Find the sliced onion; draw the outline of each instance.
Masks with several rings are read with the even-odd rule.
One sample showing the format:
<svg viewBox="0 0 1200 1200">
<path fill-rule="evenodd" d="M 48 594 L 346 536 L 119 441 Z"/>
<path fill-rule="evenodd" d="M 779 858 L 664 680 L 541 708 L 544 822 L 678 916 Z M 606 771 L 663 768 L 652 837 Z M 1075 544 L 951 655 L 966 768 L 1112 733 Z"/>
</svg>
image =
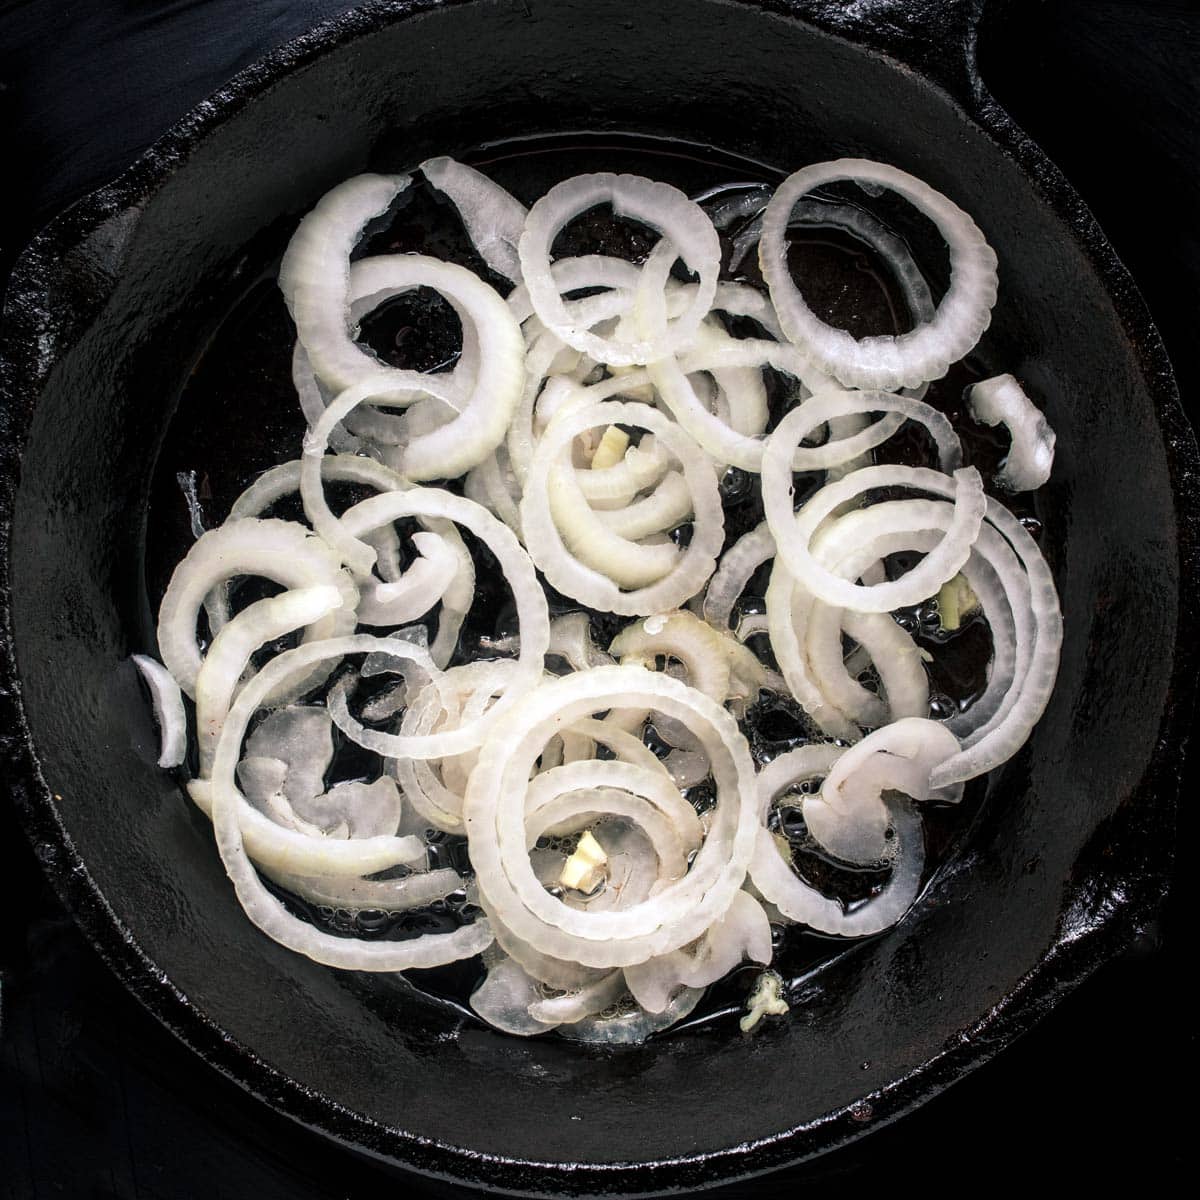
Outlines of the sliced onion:
<svg viewBox="0 0 1200 1200">
<path fill-rule="evenodd" d="M 150 691 L 155 719 L 160 731 L 160 752 L 157 765 L 163 768 L 173 768 L 182 764 L 186 756 L 187 742 L 187 721 L 180 687 L 171 674 L 155 660 L 145 655 L 135 654 L 130 657 Z"/>
<path fill-rule="evenodd" d="M 527 214 L 525 207 L 505 190 L 473 168 L 448 157 L 435 157 L 420 163 L 420 170 L 431 185 L 450 199 L 458 211 L 473 245 L 490 268 L 514 283 L 520 283 L 521 272 L 517 249 Z"/>
<path fill-rule="evenodd" d="M 463 879 L 451 868 L 412 873 L 402 878 L 379 880 L 356 877 L 301 876 L 282 872 L 266 872 L 280 886 L 312 904 L 352 910 L 379 910 L 387 912 L 398 912 L 424 907 L 449 895 L 463 886 Z"/>
<path fill-rule="evenodd" d="M 412 177 L 364 174 L 345 181 L 326 194 L 300 224 L 292 238 L 281 262 L 279 284 L 314 372 L 333 393 L 372 378 L 379 395 L 387 395 L 389 388 L 400 389 L 400 395 L 409 395 L 420 386 L 415 373 L 390 368 L 354 342 L 349 329 L 350 254 L 369 222 L 387 211 L 398 195 L 410 185 Z"/>
<path fill-rule="evenodd" d="M 215 637 L 197 675 L 194 692 L 201 778 L 208 778 L 222 726 L 240 680 L 249 665 L 252 654 L 262 646 L 297 629 L 310 627 L 341 606 L 342 596 L 336 587 L 326 585 L 310 588 L 294 589 L 253 604 L 233 618 Z"/>
<path fill-rule="evenodd" d="M 930 186 L 893 166 L 860 159 L 842 159 L 803 168 L 780 185 L 764 213 L 759 255 L 761 269 L 782 325 L 789 339 L 813 357 L 817 365 L 847 387 L 892 389 L 901 386 L 913 387 L 944 375 L 951 364 L 967 355 L 988 325 L 997 289 L 996 256 L 969 215 Z M 819 320 L 799 293 L 788 266 L 786 231 L 796 202 L 818 187 L 845 180 L 889 189 L 906 199 L 937 225 L 949 247 L 951 269 L 950 286 L 932 319 L 906 334 L 858 339 Z"/>
<path fill-rule="evenodd" d="M 715 627 L 723 631 L 728 629 L 735 604 L 755 572 L 775 555 L 775 541 L 765 520 L 740 538 L 723 555 L 705 593 L 702 612 L 705 620 Z"/>
<path fill-rule="evenodd" d="M 894 925 L 910 907 L 919 888 L 925 855 L 921 823 L 912 805 L 902 800 L 887 800 L 887 819 L 894 836 L 884 854 L 892 872 L 886 885 L 868 900 L 850 910 L 801 880 L 765 825 L 775 798 L 805 782 L 823 779 L 846 751 L 833 745 L 811 745 L 787 752 L 773 760 L 759 773 L 760 831 L 750 874 L 755 887 L 785 918 L 826 934 L 848 937 L 866 937 Z"/>
<path fill-rule="evenodd" d="M 634 999 L 651 1014 L 666 1011 L 672 996 L 681 988 L 703 988 L 725 976 L 745 959 L 764 964 L 770 962 L 772 955 L 771 925 L 760 903 L 743 890 L 736 895 L 725 915 L 708 929 L 694 945 L 625 969 L 625 981 Z"/>
<path fill-rule="evenodd" d="M 463 268 L 419 255 L 387 255 L 366 259 L 360 264 L 364 273 L 370 272 L 366 285 L 378 290 L 399 290 L 424 286 L 434 289 L 456 304 L 469 319 L 478 342 L 479 366 L 473 390 L 458 415 L 441 426 L 410 437 L 397 460 L 400 473 L 412 480 L 455 478 L 479 463 L 502 442 L 522 390 L 524 345 L 519 328 L 501 297 L 477 276 Z M 380 396 L 371 378 L 349 385 L 325 411 L 305 441 L 305 462 L 323 455 L 332 431 L 359 405 L 368 400 L 384 402 L 390 397 Z M 418 380 L 427 377 L 411 372 Z"/>
<path fill-rule="evenodd" d="M 952 480 L 938 472 L 897 466 L 865 467 L 821 489 L 798 513 L 793 513 L 788 441 L 773 435 L 763 461 L 763 497 L 765 514 L 778 549 L 777 563 L 784 561 L 788 569 L 809 591 L 829 604 L 862 612 L 883 612 L 924 601 L 961 568 L 978 533 L 987 505 L 979 473 L 972 467 L 956 470 Z M 900 487 L 945 492 L 945 480 L 954 488 L 955 518 L 941 542 L 915 568 L 900 579 L 864 586 L 835 576 L 813 556 L 809 544 L 819 525 L 837 509 L 876 487 Z"/>
<path fill-rule="evenodd" d="M 465 796 L 464 813 L 482 903 L 515 936 L 543 954 L 598 967 L 627 966 L 686 945 L 726 910 L 741 883 L 755 837 L 753 771 L 745 743 L 730 716 L 706 697 L 668 677 L 631 667 L 604 667 L 548 682 L 528 696 L 520 711 L 497 725 L 482 749 Z M 555 730 L 615 704 L 656 709 L 689 725 L 710 757 L 717 796 L 708 834 L 687 875 L 668 885 L 649 902 L 617 912 L 577 913 L 545 892 L 528 861 L 525 845 L 525 791 L 534 760 Z"/>
<path fill-rule="evenodd" d="M 211 813 L 219 851 L 246 914 L 257 927 L 278 942 L 327 965 L 360 970 L 392 971 L 441 965 L 479 953 L 492 940 L 490 928 L 483 919 L 446 934 L 430 934 L 404 942 L 369 942 L 326 934 L 292 915 L 261 883 L 248 857 L 239 812 L 260 815 L 242 805 L 233 778 L 246 725 L 271 691 L 324 658 L 380 649 L 379 639 L 359 636 L 335 639 L 321 645 L 303 645 L 272 660 L 242 689 L 231 710 L 216 751 L 211 789 Z M 354 841 L 320 843 L 326 854 L 357 845 Z M 288 872 L 304 872 L 300 865 L 289 862 L 271 864 Z M 359 874 L 382 867 L 368 867 L 355 873 L 352 868 L 326 873 Z M 270 826 L 279 838 L 297 837 L 284 830 Z M 400 651 L 402 644 L 393 643 L 385 648 L 392 655 Z M 300 838 L 302 842 L 314 843 L 318 839 Z"/>
<path fill-rule="evenodd" d="M 819 793 L 804 797 L 802 808 L 809 833 L 831 853 L 849 863 L 868 863 L 887 858 L 888 811 L 883 799 L 883 791 L 899 791 L 918 801 L 927 799 L 931 790 L 930 777 L 935 768 L 958 752 L 958 740 L 940 723 L 920 718 L 904 718 L 876 731 L 845 752 L 830 769 Z"/>
<path fill-rule="evenodd" d="M 197 641 L 196 624 L 203 599 L 223 582 L 240 575 L 261 576 L 292 589 L 333 585 L 338 591 L 343 603 L 309 627 L 304 634 L 306 642 L 336 636 L 353 628 L 358 592 L 349 576 L 341 570 L 338 558 L 322 540 L 295 523 L 276 520 L 243 519 L 231 521 L 199 538 L 173 573 L 159 610 L 158 639 L 163 662 L 186 694 L 194 697 L 196 679 L 201 663 L 201 652 Z"/>
<path fill-rule="evenodd" d="M 899 286 L 914 324 L 927 323 L 935 317 L 935 307 L 929 288 L 906 243 L 873 215 L 855 205 L 808 199 L 794 204 L 788 228 L 832 226 L 849 232 L 884 259 Z M 734 239 L 730 261 L 730 270 L 736 270 L 749 251 L 756 246 L 761 236 L 762 220 L 751 221 Z M 765 209 L 768 197 L 763 197 L 761 208 Z"/>
<path fill-rule="evenodd" d="M 552 423 L 540 442 L 529 471 L 520 511 L 525 542 L 552 586 L 592 608 L 628 615 L 666 611 L 679 607 L 698 591 L 711 573 L 723 538 L 723 511 L 715 477 L 704 455 L 658 412 L 641 404 L 602 402 L 566 412 Z M 650 430 L 661 444 L 680 460 L 691 495 L 695 520 L 691 543 L 681 552 L 669 546 L 670 565 L 655 582 L 623 592 L 617 583 L 579 560 L 564 544 L 565 537 L 572 549 L 581 548 L 583 539 L 599 537 L 603 546 L 603 528 L 598 519 L 561 532 L 552 516 L 548 491 L 553 466 L 575 437 L 584 430 L 616 424 L 632 425 Z M 571 513 L 584 516 L 576 505 Z"/>
<path fill-rule="evenodd" d="M 990 426 L 1005 425 L 1011 436 L 1011 448 L 996 477 L 999 486 L 1015 492 L 1034 491 L 1048 481 L 1053 465 L 1056 435 L 1043 414 L 1033 403 L 1012 375 L 1006 374 L 981 381 L 967 390 L 967 406 L 974 420 Z"/>
<path fill-rule="evenodd" d="M 693 336 L 713 302 L 720 264 L 720 247 L 717 233 L 703 211 L 672 186 L 629 175 L 595 174 L 574 177 L 551 188 L 530 210 L 520 244 L 522 273 L 533 308 L 546 327 L 563 341 L 600 362 L 622 365 L 650 362 L 681 347 Z M 551 270 L 550 249 L 555 236 L 573 217 L 601 204 L 610 204 L 617 217 L 633 218 L 659 231 L 700 280 L 688 312 L 644 340 L 623 343 L 597 336 L 578 326 L 568 314 Z"/>
</svg>

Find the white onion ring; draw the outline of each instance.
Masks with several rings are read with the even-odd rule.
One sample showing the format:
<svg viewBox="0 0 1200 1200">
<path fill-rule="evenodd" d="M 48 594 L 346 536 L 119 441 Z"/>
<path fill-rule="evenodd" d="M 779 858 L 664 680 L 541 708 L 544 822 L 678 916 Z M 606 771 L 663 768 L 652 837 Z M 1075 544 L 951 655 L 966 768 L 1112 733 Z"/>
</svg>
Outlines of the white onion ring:
<svg viewBox="0 0 1200 1200">
<path fill-rule="evenodd" d="M 778 438 L 778 432 L 770 440 L 763 461 L 763 499 L 766 518 L 777 545 L 777 559 L 814 595 L 832 605 L 863 612 L 883 612 L 924 601 L 962 567 L 978 534 L 987 506 L 979 474 L 972 466 L 955 471 L 952 481 L 940 472 L 895 466 L 866 467 L 822 488 L 797 514 L 792 510 L 789 437 Z M 951 483 L 955 500 L 955 518 L 941 542 L 915 568 L 900 579 L 862 586 L 832 574 L 811 552 L 810 542 L 819 525 L 834 511 L 873 488 L 895 486 L 944 492 L 944 480 Z"/>
<path fill-rule="evenodd" d="M 563 413 L 546 430 L 532 461 L 520 510 L 525 541 L 551 585 L 594 609 L 630 615 L 667 611 L 679 607 L 701 588 L 712 571 L 723 537 L 723 512 L 716 480 L 706 457 L 657 411 L 640 404 L 605 401 Z M 686 551 L 676 552 L 674 565 L 654 583 L 624 593 L 615 582 L 580 562 L 568 550 L 551 514 L 547 491 L 553 466 L 575 437 L 586 429 L 623 423 L 650 430 L 663 445 L 681 461 L 693 502 L 694 532 Z"/>
<path fill-rule="evenodd" d="M 520 243 L 522 273 L 533 308 L 546 327 L 567 344 L 599 361 L 621 366 L 649 362 L 675 351 L 692 337 L 711 306 L 715 294 L 720 262 L 720 240 L 705 213 L 677 189 L 665 184 L 630 175 L 594 174 L 574 177 L 553 187 L 531 207 Z M 550 248 L 556 234 L 574 217 L 600 204 L 610 204 L 617 217 L 631 217 L 658 230 L 700 279 L 688 312 L 642 341 L 620 343 L 595 335 L 575 324 L 566 310 L 550 266 Z"/>
<path fill-rule="evenodd" d="M 192 697 L 202 658 L 196 636 L 196 623 L 203 600 L 219 585 L 240 574 L 266 577 L 289 589 L 329 585 L 337 587 L 343 603 L 305 631 L 306 642 L 337 636 L 353 628 L 358 592 L 349 576 L 341 570 L 338 558 L 322 540 L 297 524 L 277 520 L 241 519 L 209 531 L 196 541 L 174 572 L 159 609 L 158 640 L 163 663 L 186 694 Z"/>
<path fill-rule="evenodd" d="M 964 357 L 976 344 L 989 323 L 997 289 L 996 256 L 970 216 L 931 186 L 892 166 L 863 159 L 843 159 L 802 168 L 781 184 L 764 212 L 759 252 L 761 269 L 782 326 L 790 340 L 812 356 L 818 367 L 848 387 L 893 389 L 900 386 L 914 387 L 945 374 L 950 364 Z M 950 286 L 932 320 L 903 335 L 856 339 L 816 318 L 793 282 L 787 260 L 786 231 L 795 203 L 817 187 L 845 180 L 889 189 L 906 199 L 938 226 L 949 247 L 951 267 Z"/>
<path fill-rule="evenodd" d="M 528 696 L 520 712 L 497 724 L 481 751 L 464 799 L 464 819 L 472 846 L 481 902 L 516 936 L 543 954 L 600 967 L 629 965 L 687 944 L 726 909 L 740 886 L 755 837 L 753 771 L 746 746 L 730 716 L 706 697 L 668 677 L 631 667 L 603 667 L 549 682 Z M 718 798 L 707 837 L 686 877 L 669 885 L 650 902 L 620 912 L 576 913 L 548 895 L 537 881 L 526 856 L 524 840 L 524 785 L 535 757 L 554 730 L 614 704 L 656 709 L 689 724 L 711 757 Z"/>
<path fill-rule="evenodd" d="M 918 891 L 924 859 L 922 823 L 909 802 L 889 800 L 888 817 L 894 836 L 886 855 L 893 873 L 883 889 L 869 900 L 849 911 L 838 901 L 825 896 L 798 877 L 765 825 L 772 804 L 781 793 L 806 781 L 825 777 L 845 752 L 842 747 L 814 744 L 790 751 L 774 759 L 759 773 L 760 831 L 750 874 L 755 887 L 785 918 L 826 934 L 847 937 L 866 937 L 894 925 L 910 907 Z"/>
</svg>

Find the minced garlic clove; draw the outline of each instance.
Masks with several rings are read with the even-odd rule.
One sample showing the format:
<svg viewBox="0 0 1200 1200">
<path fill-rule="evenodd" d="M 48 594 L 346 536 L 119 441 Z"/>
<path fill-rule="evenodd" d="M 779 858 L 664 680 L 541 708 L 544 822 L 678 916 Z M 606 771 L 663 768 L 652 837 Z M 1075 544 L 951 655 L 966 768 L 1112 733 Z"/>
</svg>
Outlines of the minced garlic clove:
<svg viewBox="0 0 1200 1200">
<path fill-rule="evenodd" d="M 587 894 L 593 892 L 606 876 L 607 856 L 603 848 L 590 831 L 585 831 L 581 836 L 574 852 L 563 864 L 558 881 L 561 886 Z"/>
<path fill-rule="evenodd" d="M 979 608 L 979 600 L 963 575 L 959 573 L 943 584 L 937 596 L 939 617 L 941 628 L 947 632 L 953 632 L 959 629 L 963 618 L 969 615 Z"/>
<path fill-rule="evenodd" d="M 591 469 L 601 469 L 613 466 L 622 460 L 630 441 L 629 435 L 617 426 L 613 425 L 606 429 L 591 459 Z"/>
<path fill-rule="evenodd" d="M 747 1014 L 740 1019 L 739 1026 L 743 1033 L 751 1033 L 765 1015 L 785 1015 L 789 1010 L 789 1006 L 782 996 L 783 981 L 780 975 L 773 971 L 764 971 L 759 975 L 754 989 L 747 1001 Z"/>
</svg>

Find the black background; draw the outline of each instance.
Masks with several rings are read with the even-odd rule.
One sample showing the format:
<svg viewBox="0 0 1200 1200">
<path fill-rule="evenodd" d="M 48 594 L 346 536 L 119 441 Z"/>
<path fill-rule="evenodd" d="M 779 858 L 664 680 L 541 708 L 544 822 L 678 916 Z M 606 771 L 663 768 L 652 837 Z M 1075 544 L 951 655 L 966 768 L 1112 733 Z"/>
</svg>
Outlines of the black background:
<svg viewBox="0 0 1200 1200">
<path fill-rule="evenodd" d="M 413 1179 L 356 1157 L 279 1117 L 202 1063 L 124 992 L 54 898 L 8 808 L 0 807 L 0 1099 L 0 1197 L 312 1200 L 328 1198 L 460 1196 L 463 1189 Z M 808 1187 L 945 1189 L 1152 1186 L 1186 1179 L 1192 1118 L 1195 1000 L 1184 979 L 1185 948 L 1196 912 L 1186 887 L 1190 864 L 1184 852 L 1168 909 L 1128 955 L 1102 969 L 1022 1041 L 916 1113 L 812 1164 L 709 1194 L 770 1200 Z M 1200 6 L 1188 0 L 1012 0 L 992 7 L 980 41 L 981 68 L 989 88 L 1064 170 L 1094 212 L 1138 282 L 1167 343 L 1192 421 L 1200 411 Z M 8 168 L 0 197 L 0 279 L 29 236 L 71 201 L 113 177 L 169 125 L 241 67 L 349 4 L 317 0 L 11 0 L 0 4 L 0 159 Z M 1184 791 L 1182 845 L 1195 834 L 1193 786 Z"/>
</svg>

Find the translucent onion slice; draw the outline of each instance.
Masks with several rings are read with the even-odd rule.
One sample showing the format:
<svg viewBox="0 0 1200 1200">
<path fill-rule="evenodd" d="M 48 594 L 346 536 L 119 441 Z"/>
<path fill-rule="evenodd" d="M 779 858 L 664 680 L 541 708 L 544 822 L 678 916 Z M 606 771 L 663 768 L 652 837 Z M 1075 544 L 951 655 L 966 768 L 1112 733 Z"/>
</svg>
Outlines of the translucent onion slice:
<svg viewBox="0 0 1200 1200">
<path fill-rule="evenodd" d="M 777 557 L 808 591 L 827 603 L 860 612 L 883 612 L 924 601 L 961 568 L 979 531 L 987 506 L 979 473 L 972 467 L 958 469 L 951 479 L 937 471 L 888 465 L 863 468 L 819 490 L 798 513 L 793 512 L 789 437 L 780 437 L 778 429 L 770 440 L 763 462 L 763 499 L 766 518 L 777 545 Z M 816 530 L 835 511 L 875 488 L 900 487 L 944 493 L 947 481 L 953 489 L 955 517 L 941 542 L 911 571 L 898 579 L 864 586 L 836 576 L 813 556 L 809 545 Z"/>
<path fill-rule="evenodd" d="M 479 366 L 473 388 L 457 416 L 438 427 L 410 436 L 396 463 L 400 473 L 412 480 L 455 478 L 478 464 L 500 444 L 511 420 L 524 382 L 524 343 L 520 329 L 499 294 L 467 269 L 420 255 L 386 255 L 361 260 L 366 285 L 377 291 L 430 287 L 446 297 L 468 318 L 478 345 Z M 322 456 L 334 429 L 362 402 L 385 402 L 369 378 L 340 391 L 305 440 L 305 460 Z"/>
<path fill-rule="evenodd" d="M 705 592 L 702 609 L 704 619 L 716 628 L 723 631 L 729 628 L 734 607 L 754 573 L 775 555 L 775 541 L 765 520 L 740 538 L 724 554 Z"/>
<path fill-rule="evenodd" d="M 145 655 L 135 654 L 131 658 L 150 692 L 155 719 L 160 732 L 160 752 L 157 765 L 162 768 L 173 768 L 183 764 L 187 748 L 187 721 L 180 687 L 168 671 L 155 660 Z"/>
<path fill-rule="evenodd" d="M 455 556 L 456 566 L 452 580 L 442 590 L 437 634 L 429 650 L 437 666 L 445 668 L 455 650 L 462 623 L 475 596 L 474 563 L 454 524 L 446 519 L 418 518 L 423 527 L 436 534 Z M 240 495 L 231 508 L 230 520 L 258 516 L 279 500 L 300 490 L 303 461 L 295 460 L 267 470 Z M 342 454 L 321 458 L 322 480 L 359 484 L 382 492 L 406 490 L 412 485 L 396 472 L 376 460 L 358 455 Z M 373 530 L 359 529 L 352 509 L 341 518 L 350 522 L 352 532 L 376 551 L 378 572 L 387 584 L 400 581 L 399 540 L 390 521 Z M 228 605 L 221 589 L 214 590 L 204 602 L 214 634 L 228 619 Z M 374 578 L 363 580 L 362 591 L 365 596 L 379 586 Z M 399 617 L 394 623 L 402 624 L 414 618 Z M 359 619 L 365 620 L 360 606 Z"/>
<path fill-rule="evenodd" d="M 854 392 L 828 386 L 815 391 L 809 399 L 785 415 L 772 435 L 779 438 L 779 448 L 771 453 L 784 457 L 784 446 L 793 445 L 791 471 L 812 471 L 840 466 L 882 445 L 907 419 L 923 425 L 934 441 L 940 470 L 949 473 L 962 466 L 962 444 L 945 415 L 920 400 L 879 390 Z M 895 421 L 879 420 L 853 436 L 832 439 L 819 446 L 804 446 L 804 440 L 813 436 L 822 426 L 849 415 L 863 415 L 875 412 L 893 414 Z"/>
<path fill-rule="evenodd" d="M 291 705 L 270 712 L 246 739 L 244 756 L 239 771 L 249 757 L 272 758 L 282 762 L 285 768 L 284 793 L 289 801 L 300 801 L 316 796 L 324 790 L 324 778 L 333 758 L 332 721 L 324 707 L 317 705 Z"/>
<path fill-rule="evenodd" d="M 350 255 L 370 221 L 386 212 L 399 194 L 409 186 L 412 177 L 365 174 L 349 179 L 330 190 L 300 223 L 285 252 L 280 269 L 279 284 L 314 373 L 334 394 L 369 378 L 374 380 L 376 394 L 405 402 L 421 387 L 418 374 L 388 367 L 352 339 L 349 324 Z"/>
<path fill-rule="evenodd" d="M 473 533 L 494 555 L 513 595 L 519 626 L 520 646 L 516 669 L 512 672 L 504 692 L 488 712 L 454 731 L 408 738 L 367 729 L 351 717 L 343 701 L 330 697 L 331 711 L 339 728 L 356 742 L 387 757 L 430 758 L 465 752 L 479 746 L 489 725 L 514 705 L 540 678 L 549 641 L 549 618 L 545 595 L 537 579 L 532 563 L 512 533 L 486 510 L 468 500 L 440 490 L 422 488 L 372 497 L 355 506 L 366 526 L 411 516 L 428 516 L 449 519 Z"/>
<path fill-rule="evenodd" d="M 495 662 L 477 661 L 452 668 L 433 685 L 422 688 L 404 710 L 399 732 L 405 738 L 446 731 L 478 716 L 499 691 L 510 681 L 518 666 L 511 659 Z M 456 834 L 462 833 L 462 794 L 476 756 L 469 752 L 459 756 L 445 756 L 436 761 L 401 756 L 390 759 L 390 766 L 410 803 L 433 828 Z"/>
<path fill-rule="evenodd" d="M 266 644 L 295 630 L 311 626 L 341 606 L 342 596 L 336 587 L 327 585 L 310 588 L 292 589 L 279 595 L 256 602 L 234 617 L 215 637 L 197 675 L 194 692 L 201 778 L 208 778 L 223 723 L 241 678 L 249 665 L 252 654 Z"/>
<path fill-rule="evenodd" d="M 431 185 L 449 199 L 457 209 L 473 245 L 490 268 L 514 283 L 521 282 L 521 271 L 517 248 L 527 215 L 525 207 L 505 190 L 475 169 L 448 157 L 429 158 L 420 164 L 420 170 Z"/>
<path fill-rule="evenodd" d="M 339 877 L 294 875 L 283 872 L 266 872 L 275 883 L 312 904 L 351 910 L 378 910 L 388 912 L 398 912 L 424 907 L 451 894 L 463 886 L 463 878 L 450 868 L 412 873 L 401 878 L 380 880 L 351 876 Z"/>
<path fill-rule="evenodd" d="M 1056 435 L 1043 414 L 1033 403 L 1012 375 L 1006 374 L 981 381 L 967 390 L 968 409 L 973 419 L 989 426 L 1004 425 L 1010 433 L 1011 447 L 996 477 L 996 484 L 1013 492 L 1035 491 L 1049 480 L 1053 465 Z"/>
<path fill-rule="evenodd" d="M 688 944 L 727 909 L 742 880 L 755 837 L 753 770 L 745 742 L 729 714 L 700 693 L 662 675 L 631 667 L 603 667 L 548 682 L 527 696 L 520 710 L 495 725 L 471 776 L 463 805 L 481 901 L 514 936 L 544 954 L 597 967 L 627 966 Z M 617 704 L 655 709 L 688 725 L 710 758 L 717 797 L 707 836 L 687 874 L 643 904 L 617 912 L 579 913 L 545 892 L 527 857 L 524 816 L 528 781 L 538 755 L 555 730 Z"/>
<path fill-rule="evenodd" d="M 935 306 L 928 285 L 907 244 L 886 225 L 867 211 L 854 205 L 811 199 L 798 201 L 793 207 L 789 228 L 834 227 L 850 233 L 884 259 L 898 284 L 913 322 L 918 325 L 931 321 L 935 314 Z M 749 251 L 756 247 L 761 236 L 762 223 L 761 219 L 749 222 L 733 240 L 729 269 L 735 272 Z M 769 196 L 763 196 L 761 208 L 765 209 Z"/>
<path fill-rule="evenodd" d="M 594 609 L 630 615 L 668 611 L 681 606 L 701 588 L 713 569 L 723 538 L 724 516 L 716 479 L 707 458 L 678 428 L 657 411 L 641 404 L 608 401 L 570 410 L 551 423 L 538 446 L 529 470 L 521 506 L 521 518 L 525 542 L 552 587 Z M 553 469 L 578 435 L 586 430 L 618 424 L 648 429 L 665 448 L 679 459 L 692 499 L 694 519 L 692 539 L 683 552 L 669 546 L 671 564 L 655 582 L 630 591 L 622 591 L 619 585 L 575 556 L 584 538 L 596 538 L 599 521 L 560 531 L 552 515 L 549 488 Z"/>
<path fill-rule="evenodd" d="M 648 1013 L 660 1013 L 666 1010 L 673 995 L 681 988 L 702 988 L 721 979 L 746 959 L 763 964 L 771 962 L 773 951 L 769 919 L 759 902 L 743 890 L 736 895 L 725 915 L 708 929 L 694 945 L 625 969 L 625 981 L 632 996 Z"/>
<path fill-rule="evenodd" d="M 636 176 L 601 174 L 575 176 L 551 188 L 530 210 L 520 244 L 521 269 L 532 306 L 544 325 L 564 342 L 599 362 L 623 365 L 651 362 L 687 344 L 708 312 L 715 295 L 721 255 L 718 235 L 704 212 L 675 187 Z M 635 219 L 659 231 L 700 280 L 686 313 L 639 341 L 621 342 L 601 337 L 578 325 L 567 311 L 551 269 L 550 252 L 554 238 L 573 217 L 601 204 L 610 204 L 616 216 Z"/>
<path fill-rule="evenodd" d="M 605 1012 L 561 1027 L 560 1032 L 564 1038 L 584 1044 L 605 1045 L 638 1045 L 682 1020 L 692 1012 L 704 994 L 703 989 L 684 988 L 674 995 L 663 1012 L 656 1014 L 648 1013 L 630 999 L 628 1009 L 622 1000 Z"/>
<path fill-rule="evenodd" d="M 899 791 L 920 802 L 928 798 L 932 789 L 930 779 L 933 770 L 958 752 L 958 741 L 945 726 L 927 719 L 905 718 L 879 729 L 845 752 L 831 767 L 819 793 L 803 797 L 802 810 L 809 833 L 831 853 L 849 863 L 869 863 L 887 858 L 888 811 L 882 795 L 886 791 Z"/>
<path fill-rule="evenodd" d="M 246 575 L 264 577 L 292 590 L 328 585 L 337 588 L 343 604 L 312 624 L 303 635 L 308 642 L 336 636 L 353 629 L 358 598 L 357 588 L 327 544 L 298 524 L 279 520 L 237 519 L 202 535 L 175 569 L 159 609 L 158 640 L 163 662 L 186 694 L 194 697 L 196 678 L 202 664 L 196 629 L 200 608 L 206 596 L 231 578 Z M 279 697 L 271 698 L 278 704 L 287 701 Z"/>
<path fill-rule="evenodd" d="M 772 805 L 778 797 L 805 782 L 822 780 L 846 751 L 842 747 L 814 744 L 790 751 L 774 759 L 758 774 L 761 826 L 750 873 L 755 889 L 787 919 L 826 934 L 848 937 L 866 937 L 894 925 L 911 906 L 919 888 L 924 859 L 922 824 L 911 803 L 891 797 L 887 802 L 887 819 L 894 835 L 885 854 L 892 872 L 885 886 L 867 901 L 849 910 L 802 880 L 765 825 Z"/>
<path fill-rule="evenodd" d="M 759 253 L 760 265 L 780 321 L 789 339 L 813 357 L 817 365 L 847 387 L 894 389 L 901 386 L 913 387 L 944 375 L 951 364 L 967 355 L 988 325 L 997 290 L 996 257 L 970 215 L 928 185 L 895 167 L 863 159 L 843 159 L 802 168 L 780 185 L 764 213 Z M 852 181 L 865 188 L 884 187 L 908 200 L 939 228 L 949 247 L 951 269 L 950 286 L 932 319 L 904 335 L 857 338 L 818 319 L 795 286 L 787 260 L 787 229 L 795 203 L 818 187 L 841 181 Z"/>
<path fill-rule="evenodd" d="M 392 971 L 438 966 L 477 954 L 493 940 L 487 921 L 481 920 L 446 934 L 428 934 L 403 942 L 370 942 L 328 934 L 293 916 L 261 883 L 248 856 L 239 811 L 258 815 L 243 806 L 233 778 L 249 718 L 263 705 L 272 690 L 324 659 L 381 649 L 393 655 L 404 649 L 399 642 L 381 648 L 379 639 L 361 636 L 335 639 L 322 645 L 303 645 L 272 660 L 242 689 L 231 710 L 216 751 L 211 789 L 211 812 L 218 848 L 246 915 L 259 929 L 283 945 L 326 965 L 359 970 Z M 327 855 L 336 848 L 356 846 L 354 841 L 328 841 L 322 844 Z M 304 874 L 302 865 L 285 862 L 272 864 L 278 869 Z M 323 872 L 331 874 L 364 874 L 381 867 Z M 276 836 L 297 837 L 273 825 Z M 299 838 L 312 844 L 318 839 Z"/>
<path fill-rule="evenodd" d="M 430 532 L 417 532 L 412 535 L 412 543 L 418 555 L 400 578 L 362 589 L 357 618 L 359 624 L 373 626 L 393 626 L 410 624 L 426 614 L 440 601 L 460 571 L 460 560 L 453 547 L 440 535 Z M 353 527 L 347 523 L 347 527 L 354 533 Z"/>
</svg>

